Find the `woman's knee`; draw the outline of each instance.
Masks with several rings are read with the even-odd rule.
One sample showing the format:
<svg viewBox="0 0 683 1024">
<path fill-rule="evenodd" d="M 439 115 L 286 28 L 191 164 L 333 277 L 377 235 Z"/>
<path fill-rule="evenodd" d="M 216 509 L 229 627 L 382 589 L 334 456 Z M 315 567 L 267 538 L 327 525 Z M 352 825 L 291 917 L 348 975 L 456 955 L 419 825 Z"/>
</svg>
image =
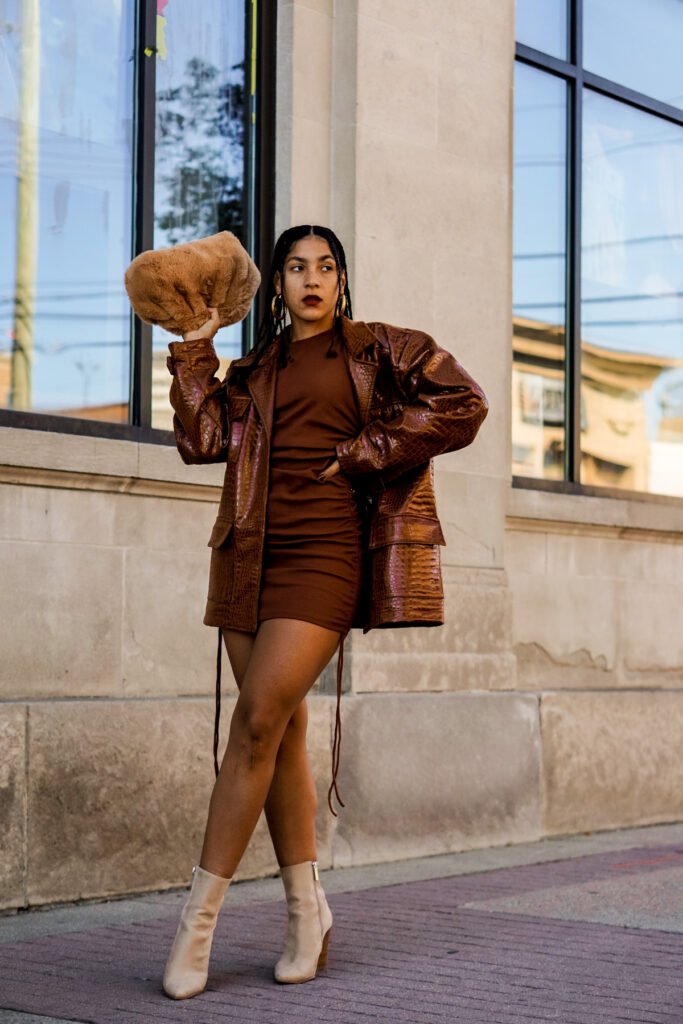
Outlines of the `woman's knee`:
<svg viewBox="0 0 683 1024">
<path fill-rule="evenodd" d="M 268 705 L 251 704 L 241 707 L 239 698 L 232 718 L 230 732 L 234 747 L 248 768 L 275 759 L 288 723 L 286 713 L 279 708 Z"/>
</svg>

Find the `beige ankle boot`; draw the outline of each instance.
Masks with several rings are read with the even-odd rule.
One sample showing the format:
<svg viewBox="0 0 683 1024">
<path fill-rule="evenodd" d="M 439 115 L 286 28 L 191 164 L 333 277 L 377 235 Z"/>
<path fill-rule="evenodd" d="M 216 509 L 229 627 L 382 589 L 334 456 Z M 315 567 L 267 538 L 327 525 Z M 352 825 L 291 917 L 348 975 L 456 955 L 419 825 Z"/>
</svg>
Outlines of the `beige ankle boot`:
<svg viewBox="0 0 683 1024">
<path fill-rule="evenodd" d="M 170 952 L 163 977 L 163 991 L 173 999 L 189 998 L 203 991 L 207 982 L 209 961 L 214 928 L 226 891 L 233 878 L 223 878 L 196 866 L 193 870 L 192 886 L 188 899 L 183 909 L 173 945 Z"/>
<path fill-rule="evenodd" d="M 282 956 L 275 966 L 275 979 L 282 983 L 299 983 L 314 979 L 317 970 L 325 967 L 331 928 L 333 919 L 318 877 L 317 862 L 306 861 L 300 864 L 281 868 L 281 873 L 287 900 L 289 921 L 286 945 Z"/>
</svg>

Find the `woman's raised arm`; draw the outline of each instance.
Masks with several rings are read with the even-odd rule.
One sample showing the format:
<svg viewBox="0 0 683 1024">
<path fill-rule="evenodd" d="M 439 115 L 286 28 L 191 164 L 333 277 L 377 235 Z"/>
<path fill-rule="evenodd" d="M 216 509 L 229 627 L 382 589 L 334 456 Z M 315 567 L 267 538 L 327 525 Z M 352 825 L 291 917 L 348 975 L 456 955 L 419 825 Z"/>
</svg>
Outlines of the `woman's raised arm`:
<svg viewBox="0 0 683 1024">
<path fill-rule="evenodd" d="M 217 309 L 211 307 L 211 319 L 200 328 L 187 334 L 184 341 L 170 343 L 167 365 L 173 377 L 169 396 L 174 412 L 173 426 L 177 447 L 184 462 L 190 464 L 226 461 L 228 448 L 227 396 L 225 383 L 215 376 L 220 364 L 213 345 L 213 338 L 219 326 Z"/>
</svg>

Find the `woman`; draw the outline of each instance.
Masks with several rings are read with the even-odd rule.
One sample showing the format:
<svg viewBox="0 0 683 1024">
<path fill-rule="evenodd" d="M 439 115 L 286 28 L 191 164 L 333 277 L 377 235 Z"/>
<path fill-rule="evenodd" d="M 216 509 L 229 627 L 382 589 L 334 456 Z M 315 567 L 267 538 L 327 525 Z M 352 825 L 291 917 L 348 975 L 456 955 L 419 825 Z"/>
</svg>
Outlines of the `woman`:
<svg viewBox="0 0 683 1024">
<path fill-rule="evenodd" d="M 310 981 L 326 960 L 332 917 L 317 875 L 315 839 L 316 793 L 306 751 L 307 693 L 339 646 L 332 792 L 339 758 L 339 705 L 343 640 L 350 627 L 438 625 L 444 621 L 438 544 L 444 543 L 434 504 L 430 457 L 471 444 L 488 409 L 484 393 L 453 357 L 422 332 L 353 321 L 344 250 L 336 235 L 325 227 L 302 225 L 285 231 L 275 244 L 265 316 L 253 351 L 233 362 L 223 383 L 214 376 L 218 363 L 211 341 L 219 325 L 215 309 L 206 325 L 169 346 L 176 441 L 185 462 L 226 461 L 225 483 L 210 545 L 213 549 L 205 624 L 220 627 L 239 690 L 225 753 L 212 795 L 202 852 L 164 974 L 165 994 L 177 999 L 195 995 L 205 988 L 213 933 L 219 908 L 263 808 L 288 897 L 289 927 L 285 949 L 275 968 L 276 981 Z"/>
</svg>

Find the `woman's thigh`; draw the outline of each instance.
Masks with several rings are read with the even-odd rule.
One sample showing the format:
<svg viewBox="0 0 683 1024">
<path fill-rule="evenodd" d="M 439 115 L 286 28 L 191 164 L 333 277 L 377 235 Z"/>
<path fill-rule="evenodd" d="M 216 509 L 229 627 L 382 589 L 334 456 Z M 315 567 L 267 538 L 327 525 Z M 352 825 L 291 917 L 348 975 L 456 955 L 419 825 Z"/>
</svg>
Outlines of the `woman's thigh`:
<svg viewBox="0 0 683 1024">
<path fill-rule="evenodd" d="M 275 618 L 261 622 L 248 652 L 246 642 L 232 644 L 235 674 L 241 673 L 240 694 L 235 712 L 245 720 L 254 719 L 285 723 L 295 711 L 335 652 L 340 640 L 340 633 L 302 620 Z M 230 644 L 233 638 L 226 638 L 226 643 Z"/>
<path fill-rule="evenodd" d="M 223 638 L 228 656 L 238 689 L 240 689 L 251 657 L 256 637 L 256 633 L 227 629 L 223 629 Z"/>
</svg>

